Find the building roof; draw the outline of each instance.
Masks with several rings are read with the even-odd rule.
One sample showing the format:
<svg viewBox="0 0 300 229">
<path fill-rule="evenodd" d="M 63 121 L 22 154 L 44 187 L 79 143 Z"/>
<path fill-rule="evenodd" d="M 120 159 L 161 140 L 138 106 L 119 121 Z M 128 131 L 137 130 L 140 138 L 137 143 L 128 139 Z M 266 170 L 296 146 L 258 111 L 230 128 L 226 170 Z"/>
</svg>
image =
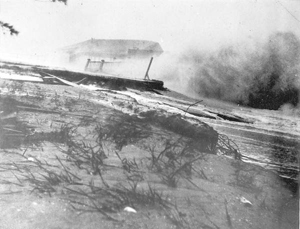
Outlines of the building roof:
<svg viewBox="0 0 300 229">
<path fill-rule="evenodd" d="M 66 53 L 78 55 L 79 54 L 99 54 L 112 56 L 113 55 L 118 56 L 122 56 L 126 55 L 132 51 L 138 51 L 159 54 L 161 54 L 163 51 L 159 43 L 151 41 L 143 40 L 117 40 L 95 39 L 91 39 L 86 41 L 69 46 L 63 48 L 62 51 L 66 52 Z"/>
</svg>

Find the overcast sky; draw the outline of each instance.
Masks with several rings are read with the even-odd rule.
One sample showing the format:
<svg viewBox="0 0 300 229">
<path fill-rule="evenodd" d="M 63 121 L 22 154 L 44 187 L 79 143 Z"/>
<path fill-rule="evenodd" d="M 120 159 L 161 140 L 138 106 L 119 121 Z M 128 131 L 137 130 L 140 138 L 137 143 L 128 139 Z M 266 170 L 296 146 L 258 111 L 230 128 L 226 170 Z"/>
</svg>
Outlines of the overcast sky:
<svg viewBox="0 0 300 229">
<path fill-rule="evenodd" d="M 210 49 L 228 44 L 235 44 L 246 45 L 246 42 L 259 42 L 266 38 L 269 33 L 276 31 L 291 31 L 300 36 L 300 0 L 199 0 L 195 1 L 185 0 L 92 0 L 68 0 L 67 6 L 61 3 L 53 3 L 48 0 L 0 0 L 0 20 L 10 23 L 21 33 L 17 36 L 12 36 L 0 33 L 0 55 L 9 54 L 13 56 L 36 55 L 92 38 L 101 39 L 141 39 L 158 41 L 164 49 L 168 51 L 181 50 L 189 46 L 197 48 Z"/>
</svg>

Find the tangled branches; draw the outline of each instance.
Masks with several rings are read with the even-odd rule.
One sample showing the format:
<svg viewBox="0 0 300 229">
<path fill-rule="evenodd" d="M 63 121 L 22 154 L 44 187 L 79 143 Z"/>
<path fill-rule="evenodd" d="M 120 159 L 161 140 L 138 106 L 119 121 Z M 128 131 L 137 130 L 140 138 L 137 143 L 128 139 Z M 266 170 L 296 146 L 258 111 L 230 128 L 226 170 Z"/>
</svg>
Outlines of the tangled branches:
<svg viewBox="0 0 300 229">
<path fill-rule="evenodd" d="M 217 149 L 217 153 L 221 155 L 233 156 L 235 158 L 233 159 L 241 160 L 241 156 L 242 156 L 238 147 L 236 143 L 233 141 L 227 136 L 223 134 L 219 134 L 218 138 Z"/>
</svg>

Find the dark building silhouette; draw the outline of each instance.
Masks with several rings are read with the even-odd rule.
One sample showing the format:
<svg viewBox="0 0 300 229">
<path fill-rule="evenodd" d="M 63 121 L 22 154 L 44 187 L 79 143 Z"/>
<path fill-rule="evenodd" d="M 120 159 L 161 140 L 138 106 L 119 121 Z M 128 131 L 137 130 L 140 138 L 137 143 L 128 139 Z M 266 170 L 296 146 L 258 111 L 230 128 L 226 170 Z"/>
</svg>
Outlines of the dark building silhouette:
<svg viewBox="0 0 300 229">
<path fill-rule="evenodd" d="M 62 49 L 63 52 L 68 55 L 70 62 L 76 62 L 81 60 L 94 59 L 100 60 L 102 59 L 107 61 L 127 59 L 134 59 L 149 58 L 153 56 L 159 56 L 163 51 L 159 43 L 151 41 L 141 40 L 115 40 L 95 39 L 91 39 L 86 41 L 69 46 Z"/>
</svg>

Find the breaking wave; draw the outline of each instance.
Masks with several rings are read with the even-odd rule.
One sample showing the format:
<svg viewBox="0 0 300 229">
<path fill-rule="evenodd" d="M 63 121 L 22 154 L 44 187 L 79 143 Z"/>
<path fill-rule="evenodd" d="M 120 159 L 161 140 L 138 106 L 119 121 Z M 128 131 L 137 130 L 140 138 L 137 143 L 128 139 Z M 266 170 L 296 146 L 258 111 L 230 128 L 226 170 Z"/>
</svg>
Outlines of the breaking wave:
<svg viewBox="0 0 300 229">
<path fill-rule="evenodd" d="M 179 62 L 182 66 L 187 64 L 190 76 L 188 80 L 187 88 L 192 89 L 198 96 L 218 99 L 256 108 L 269 109 L 276 110 L 287 104 L 294 108 L 298 106 L 299 102 L 300 80 L 299 72 L 300 68 L 300 42 L 296 35 L 290 32 L 278 32 L 269 36 L 269 39 L 264 43 L 251 48 L 229 46 L 221 48 L 214 52 L 206 53 L 192 50 L 187 51 L 181 55 Z"/>
</svg>

